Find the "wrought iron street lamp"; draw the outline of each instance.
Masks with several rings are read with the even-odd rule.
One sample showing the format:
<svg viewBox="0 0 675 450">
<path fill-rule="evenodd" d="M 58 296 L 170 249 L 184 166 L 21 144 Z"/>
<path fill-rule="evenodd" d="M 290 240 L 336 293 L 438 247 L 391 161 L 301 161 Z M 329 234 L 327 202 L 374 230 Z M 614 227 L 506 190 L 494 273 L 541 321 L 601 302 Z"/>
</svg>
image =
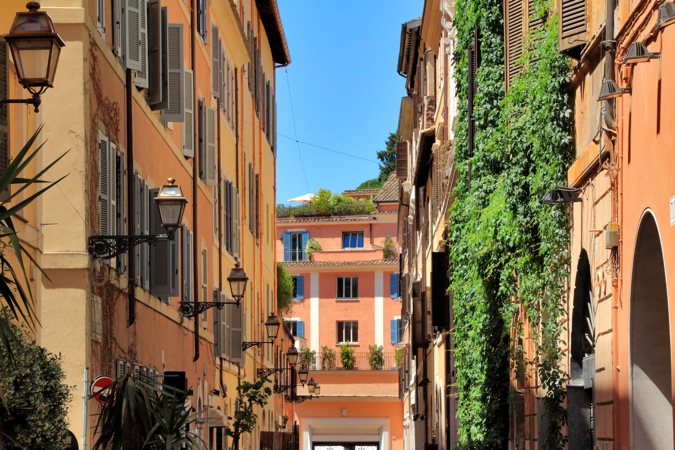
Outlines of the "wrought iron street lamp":
<svg viewBox="0 0 675 450">
<path fill-rule="evenodd" d="M 266 330 L 268 337 L 268 341 L 242 342 L 242 348 L 244 351 L 251 347 L 255 346 L 259 347 L 265 344 L 273 344 L 276 338 L 281 324 L 277 316 L 272 312 L 268 317 L 265 323 Z"/>
<path fill-rule="evenodd" d="M 159 240 L 173 239 L 175 231 L 180 225 L 187 200 L 182 194 L 180 186 L 175 184 L 175 179 L 169 178 L 168 183 L 161 187 L 155 199 L 157 203 L 160 215 L 161 225 L 167 230 L 167 234 L 151 235 L 104 235 L 90 236 L 88 240 L 88 252 L 94 259 L 109 259 L 119 255 L 140 244 L 145 243 L 153 247 Z"/>
<path fill-rule="evenodd" d="M 235 305 L 239 307 L 240 303 L 244 296 L 248 279 L 247 275 L 241 267 L 237 260 L 235 266 L 231 271 L 227 279 L 232 293 L 233 301 L 225 300 L 210 302 L 180 302 L 179 311 L 186 317 L 193 317 L 213 307 L 215 307 L 220 310 L 226 305 Z M 276 338 L 276 334 L 273 336 Z"/>
<path fill-rule="evenodd" d="M 26 99 L 1 99 L 0 103 L 22 103 L 34 105 L 34 112 L 38 112 L 41 101 L 40 96 L 48 88 L 53 87 L 53 82 L 61 49 L 65 44 L 55 30 L 49 15 L 45 12 L 40 11 L 40 2 L 32 1 L 27 3 L 28 12 L 18 12 L 8 34 L 3 36 L 9 45 L 20 84 L 31 93 L 32 98 Z"/>
</svg>

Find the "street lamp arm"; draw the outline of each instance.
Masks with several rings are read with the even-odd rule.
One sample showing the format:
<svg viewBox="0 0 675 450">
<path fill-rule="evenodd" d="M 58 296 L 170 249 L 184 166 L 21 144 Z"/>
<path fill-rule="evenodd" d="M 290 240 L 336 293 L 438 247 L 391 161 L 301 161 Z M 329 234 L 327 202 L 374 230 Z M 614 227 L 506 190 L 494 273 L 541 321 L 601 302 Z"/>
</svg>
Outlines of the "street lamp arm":
<svg viewBox="0 0 675 450">
<path fill-rule="evenodd" d="M 179 310 L 184 317 L 190 318 L 202 313 L 211 308 L 215 307 L 221 311 L 225 305 L 236 305 L 238 308 L 240 303 L 237 301 L 228 301 L 206 302 L 200 302 L 180 302 L 179 306 Z"/>
<path fill-rule="evenodd" d="M 114 235 L 108 236 L 104 235 L 90 236 L 88 240 L 88 252 L 94 259 L 110 259 L 126 252 L 137 245 L 146 243 L 152 247 L 160 240 L 172 239 L 169 234 L 160 234 L 158 235 Z"/>
<path fill-rule="evenodd" d="M 41 101 L 40 93 L 32 93 L 32 97 L 23 99 L 1 99 L 0 104 L 29 104 L 33 106 L 36 113 L 39 112 L 39 108 Z"/>
</svg>

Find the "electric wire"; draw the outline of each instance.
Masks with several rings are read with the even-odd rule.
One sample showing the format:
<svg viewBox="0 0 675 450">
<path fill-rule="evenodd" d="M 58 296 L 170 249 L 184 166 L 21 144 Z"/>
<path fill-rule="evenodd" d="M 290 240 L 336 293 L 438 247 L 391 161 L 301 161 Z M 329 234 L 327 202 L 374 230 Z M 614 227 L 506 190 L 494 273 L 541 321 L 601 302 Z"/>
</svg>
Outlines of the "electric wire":
<svg viewBox="0 0 675 450">
<path fill-rule="evenodd" d="M 329 148 L 315 144 L 313 144 L 299 140 L 295 138 L 290 137 L 277 132 L 277 136 L 283 137 L 283 138 L 294 141 L 299 144 L 301 144 L 335 153 L 339 154 L 353 158 L 363 160 L 368 162 L 379 163 L 377 161 L 359 156 Z"/>
<path fill-rule="evenodd" d="M 297 130 L 295 117 L 292 98 L 290 85 L 288 73 L 288 69 L 286 67 L 285 71 L 286 75 L 286 81 L 288 92 L 289 98 L 289 102 L 291 113 L 295 138 L 296 142 L 296 146 L 298 151 L 302 171 L 308 192 L 311 192 L 308 181 L 300 148 L 299 142 L 297 139 Z"/>
</svg>

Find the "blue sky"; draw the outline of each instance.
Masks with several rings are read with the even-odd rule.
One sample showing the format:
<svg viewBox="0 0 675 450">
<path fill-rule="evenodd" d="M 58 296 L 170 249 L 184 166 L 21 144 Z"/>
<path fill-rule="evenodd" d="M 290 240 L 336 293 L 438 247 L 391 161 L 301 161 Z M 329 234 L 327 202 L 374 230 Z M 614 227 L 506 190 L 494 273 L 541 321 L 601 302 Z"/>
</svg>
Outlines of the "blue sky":
<svg viewBox="0 0 675 450">
<path fill-rule="evenodd" d="M 277 203 L 285 203 L 288 199 L 324 188 L 337 192 L 355 188 L 362 182 L 378 176 L 379 168 L 376 152 L 383 149 L 389 133 L 396 131 L 401 98 L 405 96 L 404 79 L 396 72 L 402 24 L 422 15 L 423 0 L 277 0 L 292 61 L 288 67 L 277 69 L 278 156 L 277 161 Z"/>
</svg>

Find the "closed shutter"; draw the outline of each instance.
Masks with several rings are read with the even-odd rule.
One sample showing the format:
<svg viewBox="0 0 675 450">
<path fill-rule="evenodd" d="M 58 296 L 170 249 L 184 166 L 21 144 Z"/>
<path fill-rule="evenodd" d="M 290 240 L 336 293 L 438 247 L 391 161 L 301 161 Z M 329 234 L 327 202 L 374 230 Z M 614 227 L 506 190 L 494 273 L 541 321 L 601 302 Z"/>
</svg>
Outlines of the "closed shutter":
<svg viewBox="0 0 675 450">
<path fill-rule="evenodd" d="M 291 236 L 290 232 L 284 232 L 283 236 L 284 252 L 284 261 L 291 261 Z"/>
<path fill-rule="evenodd" d="M 297 276 L 296 279 L 296 299 L 304 299 L 304 276 Z"/>
<path fill-rule="evenodd" d="M 152 196 L 148 184 L 143 183 L 142 201 L 143 199 L 142 208 L 142 232 L 145 236 L 150 234 L 150 209 L 154 203 L 154 196 Z M 148 291 L 150 288 L 150 248 L 149 244 L 143 244 L 142 247 L 142 287 Z"/>
<path fill-rule="evenodd" d="M 149 88 L 148 59 L 148 7 L 147 0 L 139 0 L 140 13 L 139 16 L 139 48 L 140 68 L 136 73 L 134 81 L 136 85 L 141 88 Z"/>
<path fill-rule="evenodd" d="M 102 36 L 105 32 L 105 0 L 96 0 L 96 23 L 97 29 Z M 5 98 L 7 97 L 2 97 Z"/>
<path fill-rule="evenodd" d="M 227 179 L 223 183 L 223 226 L 224 242 L 226 251 L 232 254 L 232 230 L 231 215 L 232 201 L 230 191 L 230 183 Z"/>
<path fill-rule="evenodd" d="M 304 321 L 297 321 L 296 324 L 297 328 L 297 332 L 296 336 L 299 337 L 304 338 L 305 336 L 305 325 Z"/>
<path fill-rule="evenodd" d="M 450 309 L 448 290 L 449 286 L 449 278 L 448 271 L 449 267 L 448 252 L 432 252 L 432 270 L 431 274 L 432 282 L 432 325 L 437 328 L 445 330 L 449 329 Z"/>
<path fill-rule="evenodd" d="M 244 326 L 243 307 L 235 305 L 225 305 L 230 308 L 230 337 L 229 341 L 230 349 L 229 356 L 232 363 L 243 363 L 243 355 L 242 344 L 244 340 Z"/>
<path fill-rule="evenodd" d="M 151 69 L 159 73 L 160 87 L 154 87 L 155 92 L 160 91 L 159 98 L 154 97 L 153 101 L 158 100 L 156 103 L 150 103 L 151 110 L 158 110 L 163 111 L 169 109 L 169 75 L 168 22 L 168 7 L 161 7 L 160 12 L 160 66 L 152 66 L 156 63 L 151 61 Z M 153 86 L 150 87 L 152 92 Z M 151 80 L 152 83 L 156 81 Z"/>
<path fill-rule="evenodd" d="M 184 76 L 183 53 L 183 24 L 168 24 L 168 41 L 167 45 L 168 67 L 168 108 L 162 112 L 162 119 L 168 122 L 184 122 Z"/>
<path fill-rule="evenodd" d="M 233 184 L 232 189 L 234 194 L 233 197 L 234 202 L 233 207 L 233 220 L 234 252 L 232 256 L 239 257 L 241 252 L 241 231 L 240 227 L 241 217 L 241 210 L 239 193 L 237 188 Z"/>
<path fill-rule="evenodd" d="M 103 133 L 99 131 L 98 143 L 99 163 L 99 235 L 110 235 L 110 185 L 109 174 L 110 176 L 109 142 L 108 138 Z"/>
<path fill-rule="evenodd" d="M 10 163 L 9 140 L 9 125 L 8 114 L 9 108 L 4 104 L 0 109 L 0 175 L 4 174 L 7 170 Z M 8 81 L 8 48 L 6 42 L 0 37 L 0 99 L 8 98 L 7 79 Z M 10 196 L 10 190 L 9 187 L 0 193 L 0 201 L 8 201 Z"/>
<path fill-rule="evenodd" d="M 184 69 L 184 115 L 183 138 L 183 156 L 190 158 L 194 158 L 195 153 L 194 142 L 194 108 L 193 71 L 189 69 Z"/>
<path fill-rule="evenodd" d="M 193 233 L 184 224 L 182 228 L 183 234 L 182 257 L 182 279 L 183 283 L 182 290 L 182 302 L 193 302 L 193 282 L 192 284 L 193 276 L 193 264 L 194 264 L 192 251 L 193 249 Z"/>
<path fill-rule="evenodd" d="M 201 302 L 209 302 L 208 287 L 208 255 L 207 251 L 204 247 L 201 252 L 202 257 L 201 265 L 202 263 L 202 270 L 201 285 L 202 289 Z M 206 328 L 208 325 L 208 310 L 205 310 L 202 314 L 202 327 Z"/>
<path fill-rule="evenodd" d="M 109 192 L 108 190 L 110 207 L 109 216 L 109 231 L 111 235 L 123 234 L 123 232 L 118 232 L 118 192 L 117 147 L 114 143 L 110 142 L 110 149 L 108 153 L 108 157 L 109 163 L 108 168 Z M 112 265 L 116 265 L 116 261 L 115 263 Z"/>
<path fill-rule="evenodd" d="M 507 0 L 506 8 L 505 27 L 505 50 L 506 90 L 508 90 L 515 77 L 520 73 L 522 66 L 518 61 L 522 54 L 523 50 L 523 31 L 524 27 L 523 0 Z"/>
<path fill-rule="evenodd" d="M 252 163 L 249 163 L 248 168 L 248 218 L 249 230 L 253 235 L 254 229 L 254 174 L 253 167 Z"/>
<path fill-rule="evenodd" d="M 306 253 L 305 251 L 309 237 L 309 232 L 305 231 L 303 231 L 301 236 L 302 256 L 302 261 L 306 261 L 307 259 Z"/>
<path fill-rule="evenodd" d="M 117 191 L 116 195 L 117 201 L 117 234 L 123 235 L 127 233 L 126 228 L 126 169 L 126 157 L 121 151 L 117 151 L 116 157 L 117 161 L 117 173 L 115 174 L 117 179 Z M 126 262 L 127 254 L 123 253 L 117 257 L 117 269 L 120 274 L 126 272 Z"/>
<path fill-rule="evenodd" d="M 560 11 L 559 24 L 559 51 L 564 54 L 575 59 L 579 59 L 582 51 L 587 41 L 586 31 L 587 31 L 586 0 L 558 0 L 557 10 Z"/>
<path fill-rule="evenodd" d="M 401 180 L 406 180 L 408 176 L 408 141 L 401 141 L 396 143 L 396 176 Z"/>
<path fill-rule="evenodd" d="M 142 189 L 142 183 L 138 172 L 134 172 L 134 184 L 133 188 L 134 201 L 133 224 L 134 224 L 133 231 L 134 235 L 141 235 L 141 209 L 142 199 L 141 195 Z M 134 256 L 134 281 L 136 285 L 141 285 L 141 246 L 137 245 L 133 250 Z"/>
<path fill-rule="evenodd" d="M 413 348 L 421 348 L 424 344 L 424 323 L 425 321 L 422 295 L 413 297 L 412 320 L 412 342 Z"/>
<path fill-rule="evenodd" d="M 209 107 L 205 107 L 205 131 L 204 135 L 205 141 L 205 181 L 207 185 L 214 186 L 216 185 L 216 125 L 217 113 L 216 109 Z"/>
<path fill-rule="evenodd" d="M 254 198 L 254 220 L 256 243 L 259 243 L 260 235 L 260 182 L 260 175 L 256 173 L 254 177 L 255 181 L 254 188 L 255 189 Z"/>
<path fill-rule="evenodd" d="M 177 295 L 177 280 L 178 276 L 176 264 L 177 262 L 174 248 L 176 247 L 176 239 L 175 235 L 173 240 L 158 240 L 155 246 L 151 247 L 150 260 L 150 292 L 157 297 L 172 297 Z M 151 226 L 150 230 L 151 234 L 161 234 L 165 232 L 160 219 L 159 209 L 157 203 L 153 199 L 151 206 L 150 222 Z M 150 189 L 152 199 L 157 196 L 159 189 Z"/>
<path fill-rule="evenodd" d="M 397 273 L 394 273 L 390 274 L 390 297 L 393 298 L 398 298 L 399 296 L 399 274 Z"/>
<path fill-rule="evenodd" d="M 119 58 L 122 58 L 123 54 L 124 39 L 123 34 L 123 22 L 122 5 L 125 0 L 113 0 L 113 44 L 112 48 L 113 54 Z"/>
<path fill-rule="evenodd" d="M 234 305 L 225 305 L 221 312 L 220 321 L 220 328 L 221 332 L 220 337 L 221 349 L 220 356 L 229 360 L 230 356 L 230 349 L 229 345 L 230 341 L 230 324 L 231 320 L 230 318 L 232 314 L 232 309 L 237 307 Z M 225 302 L 227 299 L 224 293 L 220 292 L 221 297 L 220 300 Z"/>
<path fill-rule="evenodd" d="M 162 22 L 162 10 L 160 0 L 150 0 L 148 4 L 148 27 L 147 34 L 148 62 L 147 66 L 148 80 L 148 102 L 153 110 L 155 105 L 162 101 L 163 85 L 163 63 L 162 38 L 164 29 Z"/>
<path fill-rule="evenodd" d="M 221 52 L 218 27 L 212 24 L 211 45 L 211 58 L 212 64 L 211 71 L 212 75 L 211 86 L 212 96 L 215 98 L 219 98 L 221 89 L 222 81 L 220 77 L 221 73 L 220 68 Z"/>
<path fill-rule="evenodd" d="M 141 5 L 144 0 L 126 0 L 125 15 L 125 25 L 124 29 L 125 37 L 125 67 L 132 70 L 138 71 L 142 70 L 141 55 Z"/>
</svg>

